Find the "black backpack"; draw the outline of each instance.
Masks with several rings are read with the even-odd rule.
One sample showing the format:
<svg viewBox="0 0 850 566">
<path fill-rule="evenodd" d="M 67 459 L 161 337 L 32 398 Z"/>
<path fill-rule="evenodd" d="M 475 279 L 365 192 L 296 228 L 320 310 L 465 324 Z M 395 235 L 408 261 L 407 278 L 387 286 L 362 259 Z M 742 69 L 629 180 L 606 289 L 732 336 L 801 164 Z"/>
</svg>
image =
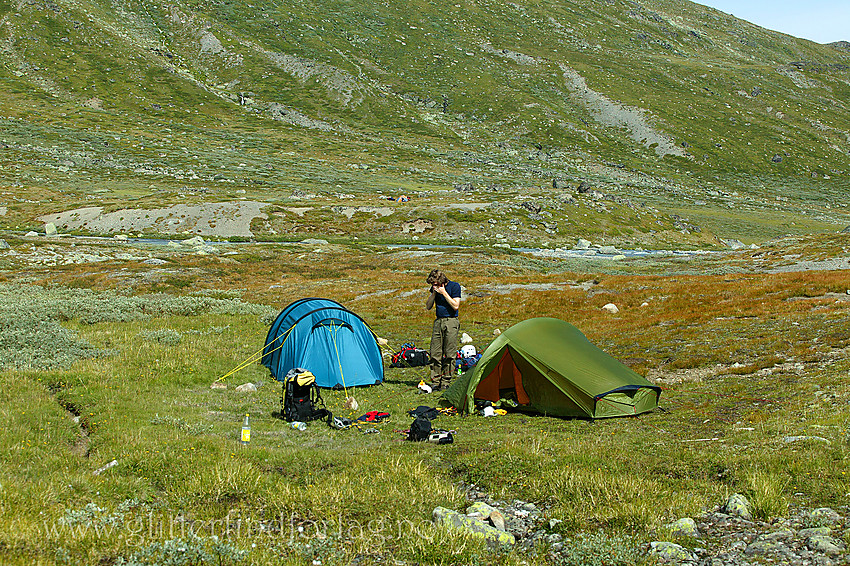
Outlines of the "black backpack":
<svg viewBox="0 0 850 566">
<path fill-rule="evenodd" d="M 399 351 L 392 355 L 390 367 L 393 368 L 419 367 L 428 365 L 430 362 L 430 353 L 422 349 L 416 348 L 414 343 L 405 343 Z"/>
<path fill-rule="evenodd" d="M 301 368 L 294 368 L 289 371 L 284 378 L 283 393 L 281 400 L 281 416 L 288 422 L 298 421 L 305 422 L 324 419 L 329 417 L 330 413 L 325 407 L 319 388 L 315 381 L 315 376 L 310 372 Z"/>
<path fill-rule="evenodd" d="M 423 416 L 417 416 L 411 425 L 407 439 L 413 441 L 423 441 L 427 440 L 432 430 L 431 421 Z"/>
</svg>

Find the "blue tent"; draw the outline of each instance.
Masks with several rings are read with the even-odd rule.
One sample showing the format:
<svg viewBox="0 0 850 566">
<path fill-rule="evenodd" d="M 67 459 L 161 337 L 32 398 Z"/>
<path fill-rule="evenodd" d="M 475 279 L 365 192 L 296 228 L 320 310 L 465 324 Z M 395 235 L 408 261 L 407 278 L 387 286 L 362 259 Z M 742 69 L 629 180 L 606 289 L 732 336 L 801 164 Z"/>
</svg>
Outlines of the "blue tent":
<svg viewBox="0 0 850 566">
<path fill-rule="evenodd" d="M 292 303 L 279 314 L 268 333 L 261 362 L 278 381 L 283 381 L 285 375 L 290 369 L 298 367 L 308 370 L 316 377 L 316 383 L 321 387 L 347 387 L 380 384 L 383 380 L 384 372 L 381 354 L 374 334 L 366 322 L 356 314 L 332 300 L 319 298 L 303 298 Z"/>
</svg>

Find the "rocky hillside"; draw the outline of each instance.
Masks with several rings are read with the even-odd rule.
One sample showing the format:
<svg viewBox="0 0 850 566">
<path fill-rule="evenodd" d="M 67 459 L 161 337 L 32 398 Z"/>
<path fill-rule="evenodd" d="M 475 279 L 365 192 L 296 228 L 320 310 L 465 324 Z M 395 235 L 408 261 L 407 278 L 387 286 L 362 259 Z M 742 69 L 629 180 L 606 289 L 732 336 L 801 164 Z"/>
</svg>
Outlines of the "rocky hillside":
<svg viewBox="0 0 850 566">
<path fill-rule="evenodd" d="M 473 1 L 469 0 L 392 2 L 227 0 L 162 2 L 127 0 L 0 1 L 0 182 L 5 208 L 0 223 L 8 230 L 40 227 L 39 217 L 95 204 L 111 211 L 245 198 L 269 204 L 269 222 L 254 225 L 253 236 L 284 237 L 303 232 L 395 239 L 412 232 L 402 224 L 419 221 L 434 240 L 442 232 L 483 236 L 481 222 L 511 220 L 522 241 L 570 242 L 577 236 L 642 243 L 663 232 L 665 241 L 705 246 L 719 236 L 755 241 L 786 233 L 840 229 L 849 224 L 845 199 L 850 177 L 850 53 L 843 41 L 826 46 L 772 32 L 692 2 L 671 0 Z M 391 221 L 375 213 L 359 224 L 338 210 L 339 204 L 363 206 L 403 194 L 415 203 Z M 483 216 L 470 209 L 433 211 L 467 197 L 488 204 L 492 214 Z M 286 207 L 312 206 L 308 219 Z"/>
</svg>

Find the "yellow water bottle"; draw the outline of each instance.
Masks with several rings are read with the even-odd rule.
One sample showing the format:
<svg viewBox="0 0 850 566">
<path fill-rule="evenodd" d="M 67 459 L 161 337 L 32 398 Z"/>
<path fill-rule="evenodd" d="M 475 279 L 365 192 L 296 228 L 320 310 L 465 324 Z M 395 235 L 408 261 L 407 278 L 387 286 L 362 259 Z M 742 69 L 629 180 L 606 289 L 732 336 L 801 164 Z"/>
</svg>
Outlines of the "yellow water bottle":
<svg viewBox="0 0 850 566">
<path fill-rule="evenodd" d="M 241 442 L 243 446 L 247 446 L 250 441 L 250 436 L 251 432 L 249 418 L 249 414 L 246 414 L 243 423 L 241 431 Z"/>
</svg>

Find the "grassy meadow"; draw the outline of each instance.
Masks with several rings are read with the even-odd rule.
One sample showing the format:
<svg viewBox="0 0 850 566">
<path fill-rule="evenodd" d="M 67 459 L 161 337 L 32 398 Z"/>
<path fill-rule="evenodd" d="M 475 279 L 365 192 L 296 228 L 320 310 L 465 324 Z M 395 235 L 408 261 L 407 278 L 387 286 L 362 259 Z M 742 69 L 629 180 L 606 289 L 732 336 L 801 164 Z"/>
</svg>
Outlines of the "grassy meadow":
<svg viewBox="0 0 850 566">
<path fill-rule="evenodd" d="M 709 264 L 621 262 L 618 273 L 562 271 L 558 263 L 491 251 L 446 250 L 429 257 L 406 251 L 330 246 L 322 253 L 259 245 L 242 247 L 224 263 L 218 257 L 175 256 L 167 278 L 143 277 L 150 265 L 100 263 L 96 272 L 77 266 L 7 276 L 0 284 L 0 316 L 4 322 L 0 456 L 0 562 L 7 564 L 529 564 L 547 563 L 544 548 L 495 550 L 474 539 L 434 527 L 429 520 L 435 506 L 465 509 L 464 487 L 473 484 L 500 499 L 531 501 L 543 510 L 543 524 L 566 537 L 583 534 L 602 551 L 622 544 L 641 554 L 648 541 L 664 539 L 666 523 L 714 508 L 734 491 L 747 495 L 761 521 L 786 515 L 792 507 L 846 506 L 848 494 L 848 308 L 846 271 L 730 274 Z M 339 432 L 316 422 L 301 433 L 277 418 L 281 387 L 255 362 L 223 379 L 227 390 L 211 389 L 211 384 L 257 354 L 272 318 L 290 301 L 307 296 L 332 297 L 362 316 L 393 350 L 411 340 L 425 347 L 432 315 L 423 309 L 424 273 L 436 263 L 464 285 L 468 296 L 462 306 L 462 328 L 482 350 L 498 329 L 532 316 L 556 316 L 577 325 L 597 345 L 664 387 L 659 410 L 636 418 L 588 421 L 513 414 L 496 418 L 440 416 L 434 426 L 457 431 L 454 445 L 405 443 L 401 433 L 411 422 L 405 411 L 438 398 L 414 394 L 425 368 L 387 369 L 383 386 L 324 392 L 325 403 L 336 414 L 354 418 L 369 410 L 386 410 L 393 416 L 370 435 L 355 428 Z M 781 252 L 840 249 L 840 239 L 822 238 Z M 249 446 L 239 444 L 240 426 L 247 412 L 253 427 Z M 255 393 L 236 393 L 234 387 L 247 381 L 261 385 Z M 347 394 L 361 405 L 356 413 L 342 408 Z M 617 316 L 600 309 L 608 301 L 619 305 Z M 565 554 L 564 564 L 583 563 Z M 729 256 L 732 267 L 746 256 Z"/>
</svg>

